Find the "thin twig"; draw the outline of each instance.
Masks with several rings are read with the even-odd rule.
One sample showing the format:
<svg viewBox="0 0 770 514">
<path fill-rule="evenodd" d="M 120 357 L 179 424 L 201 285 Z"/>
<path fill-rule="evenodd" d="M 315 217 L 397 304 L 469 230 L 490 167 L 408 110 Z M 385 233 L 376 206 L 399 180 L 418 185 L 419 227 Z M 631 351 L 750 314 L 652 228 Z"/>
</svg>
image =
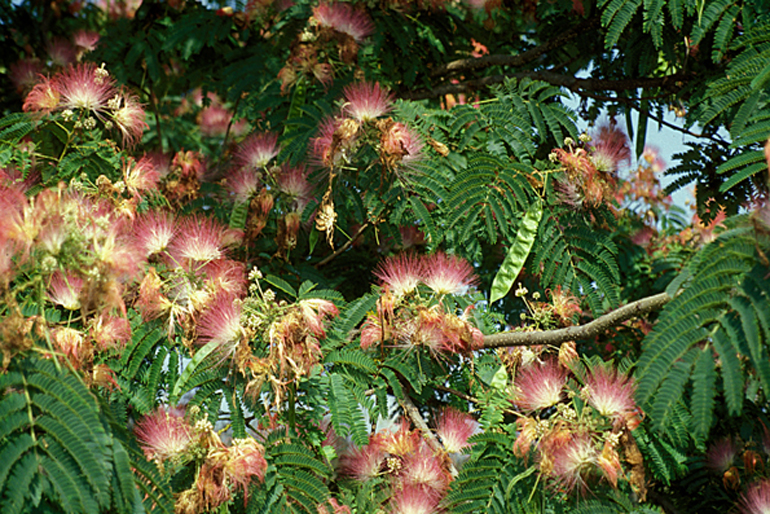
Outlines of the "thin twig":
<svg viewBox="0 0 770 514">
<path fill-rule="evenodd" d="M 326 265 L 332 260 L 349 248 L 362 234 L 365 230 L 371 224 L 367 221 L 362 225 L 349 241 L 348 241 L 331 254 L 315 265 L 316 269 Z"/>
<path fill-rule="evenodd" d="M 526 332 L 506 332 L 484 336 L 483 348 L 494 348 L 514 346 L 555 345 L 568 341 L 593 337 L 631 318 L 643 315 L 659 309 L 669 302 L 672 298 L 666 292 L 644 298 L 628 304 L 583 325 L 569 327 L 555 330 Z"/>
</svg>

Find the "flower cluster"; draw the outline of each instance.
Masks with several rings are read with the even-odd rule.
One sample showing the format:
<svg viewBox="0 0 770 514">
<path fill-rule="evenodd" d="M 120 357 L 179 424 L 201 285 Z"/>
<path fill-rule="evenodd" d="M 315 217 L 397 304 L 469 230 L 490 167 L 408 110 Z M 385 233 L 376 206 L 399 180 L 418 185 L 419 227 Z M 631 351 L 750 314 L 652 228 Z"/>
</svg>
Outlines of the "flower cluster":
<svg viewBox="0 0 770 514">
<path fill-rule="evenodd" d="M 437 418 L 437 433 L 441 438 L 446 452 L 433 450 L 417 430 L 411 430 L 407 421 L 402 421 L 395 430 L 384 430 L 370 436 L 369 443 L 359 448 L 349 449 L 341 455 L 340 466 L 343 474 L 359 482 L 365 482 L 375 479 L 384 479 L 390 488 L 389 505 L 393 513 L 435 513 L 439 508 L 439 503 L 446 493 L 453 477 L 450 472 L 450 458 L 469 445 L 467 439 L 478 430 L 478 424 L 471 416 L 449 409 Z"/>
<path fill-rule="evenodd" d="M 613 200 L 616 187 L 618 170 L 623 163 L 630 163 L 630 152 L 627 136 L 612 123 L 600 127 L 597 134 L 593 137 L 583 134 L 578 144 L 571 138 L 566 138 L 564 144 L 568 149 L 554 149 L 550 157 L 553 162 L 560 163 L 564 172 L 564 177 L 556 181 L 555 186 L 562 203 L 576 209 L 583 208 L 594 208 Z"/>
<path fill-rule="evenodd" d="M 465 353 L 482 346 L 483 334 L 464 319 L 446 310 L 442 300 L 445 295 L 455 295 L 467 293 L 477 280 L 470 264 L 460 258 L 439 252 L 430 256 L 418 256 L 410 254 L 400 254 L 386 259 L 376 271 L 376 275 L 382 281 L 383 293 L 377 303 L 377 312 L 369 313 L 361 330 L 361 347 L 366 349 L 379 344 L 389 344 L 404 348 L 424 348 L 433 353 Z M 425 285 L 433 293 L 426 297 L 419 295 L 419 285 Z"/>
<path fill-rule="evenodd" d="M 541 475 L 548 479 L 554 489 L 567 493 L 574 491 L 585 493 L 594 482 L 602 479 L 615 488 L 620 478 L 625 478 L 642 498 L 645 492 L 644 469 L 639 451 L 631 433 L 641 421 L 640 412 L 634 401 L 635 386 L 631 378 L 607 364 L 598 363 L 585 367 L 574 361 L 568 369 L 553 357 L 532 355 L 525 356 L 522 351 L 514 370 L 512 402 L 523 414 L 517 420 L 518 434 L 514 447 L 514 454 L 526 458 L 533 453 Z"/>
<path fill-rule="evenodd" d="M 312 140 L 312 160 L 318 165 L 330 168 L 334 168 L 349 162 L 359 147 L 367 142 L 378 148 L 381 161 L 390 169 L 408 166 L 420 158 L 423 144 L 419 137 L 405 124 L 384 117 L 392 108 L 392 95 L 378 83 L 361 82 L 349 85 L 344 90 L 344 101 L 340 114 L 326 119 L 321 124 L 318 136 Z"/>
<path fill-rule="evenodd" d="M 144 121 L 145 113 L 137 97 L 126 88 L 118 88 L 114 80 L 103 66 L 98 68 L 92 63 L 72 64 L 51 77 L 40 76 L 40 80 L 27 95 L 23 107 L 24 111 L 45 115 L 56 113 L 64 122 L 71 123 L 75 130 L 92 131 L 100 122 L 106 130 L 116 128 L 122 136 L 123 145 L 131 146 L 139 140 L 147 126 Z"/>
<path fill-rule="evenodd" d="M 240 490 L 244 496 L 244 500 L 248 502 L 248 487 L 254 481 L 263 482 L 267 468 L 263 446 L 252 438 L 233 439 L 228 447 L 223 443 L 209 422 L 199 416 L 200 412 L 195 406 L 190 413 L 185 413 L 184 409 L 160 407 L 138 421 L 134 431 L 140 446 L 149 460 L 153 460 L 161 470 L 175 471 L 188 462 L 196 462 L 198 471 L 193 486 L 178 495 L 175 512 L 195 514 L 215 509 L 231 500 L 234 493 Z"/>
</svg>

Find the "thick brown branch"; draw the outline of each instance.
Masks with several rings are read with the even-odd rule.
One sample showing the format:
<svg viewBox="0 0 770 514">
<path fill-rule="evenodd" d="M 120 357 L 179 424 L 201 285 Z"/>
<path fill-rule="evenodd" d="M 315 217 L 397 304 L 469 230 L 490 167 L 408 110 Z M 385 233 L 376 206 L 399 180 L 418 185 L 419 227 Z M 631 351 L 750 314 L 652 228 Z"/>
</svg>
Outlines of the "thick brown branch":
<svg viewBox="0 0 770 514">
<path fill-rule="evenodd" d="M 560 47 L 579 36 L 599 26 L 599 18 L 591 18 L 579 25 L 567 30 L 535 47 L 515 55 L 503 55 L 497 54 L 474 58 L 459 59 L 438 67 L 431 71 L 430 76 L 434 78 L 454 73 L 460 73 L 496 66 L 522 66 L 534 61 L 544 53 Z"/>
<path fill-rule="evenodd" d="M 643 315 L 661 308 L 672 299 L 666 292 L 644 298 L 623 306 L 584 325 L 574 326 L 556 330 L 527 332 L 507 332 L 484 336 L 484 348 L 493 348 L 515 346 L 548 345 L 557 345 L 567 341 L 594 337 L 615 326 L 631 318 Z"/>
<path fill-rule="evenodd" d="M 430 429 L 417 408 L 406 393 L 403 397 L 397 398 L 405 413 L 412 422 L 416 428 L 422 432 L 424 438 L 431 449 L 435 452 L 441 454 L 446 454 L 445 450 L 436 436 Z M 449 470 L 453 477 L 459 474 L 450 459 L 447 459 Z"/>
<path fill-rule="evenodd" d="M 577 92 L 584 91 L 624 91 L 642 88 L 663 88 L 674 92 L 681 87 L 679 83 L 688 80 L 687 74 L 674 74 L 661 77 L 645 77 L 611 80 L 613 79 L 579 78 L 550 71 L 544 70 L 542 71 L 530 71 L 490 76 L 462 82 L 455 84 L 443 84 L 431 89 L 424 89 L 400 94 L 401 98 L 413 100 L 418 100 L 438 97 L 450 94 L 470 93 L 494 85 L 502 83 L 508 78 L 514 78 L 518 79 L 527 78 L 539 80 Z"/>
</svg>

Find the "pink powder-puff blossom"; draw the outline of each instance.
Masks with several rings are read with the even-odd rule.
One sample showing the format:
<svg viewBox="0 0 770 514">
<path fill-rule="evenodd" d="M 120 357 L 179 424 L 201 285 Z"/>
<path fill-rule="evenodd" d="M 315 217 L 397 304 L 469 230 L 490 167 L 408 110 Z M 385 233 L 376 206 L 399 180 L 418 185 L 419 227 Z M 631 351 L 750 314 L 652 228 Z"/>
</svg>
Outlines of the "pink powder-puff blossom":
<svg viewBox="0 0 770 514">
<path fill-rule="evenodd" d="M 21 59 L 13 63 L 9 67 L 9 77 L 16 88 L 17 93 L 21 94 L 31 90 L 38 81 L 38 76 L 43 72 L 43 65 L 37 58 L 27 58 Z"/>
<path fill-rule="evenodd" d="M 138 162 L 131 159 L 127 160 L 124 164 L 123 171 L 123 180 L 128 190 L 134 197 L 141 198 L 144 192 L 152 189 L 156 189 L 159 181 L 159 174 L 152 160 L 146 157 L 142 157 Z"/>
<path fill-rule="evenodd" d="M 107 108 L 109 103 L 116 95 L 115 82 L 103 68 L 98 68 L 92 63 L 83 63 L 72 65 L 55 77 L 56 87 L 61 95 L 61 108 L 74 110 L 79 109 L 87 110 L 101 117 Z"/>
<path fill-rule="evenodd" d="M 752 484 L 749 488 L 743 495 L 739 503 L 741 514 L 770 514 L 770 480 L 765 479 Z"/>
<path fill-rule="evenodd" d="M 109 106 L 112 110 L 112 120 L 122 135 L 122 141 L 124 145 L 131 146 L 140 141 L 143 133 L 148 127 L 145 121 L 145 112 L 142 106 L 139 102 L 137 96 L 122 88 L 109 102 Z"/>
<path fill-rule="evenodd" d="M 312 185 L 308 180 L 307 175 L 307 171 L 304 166 L 284 169 L 277 179 L 277 187 L 280 192 L 288 196 L 293 209 L 302 214 L 302 212 L 311 199 Z"/>
<path fill-rule="evenodd" d="M 83 55 L 96 49 L 97 46 L 100 39 L 99 33 L 94 31 L 81 30 L 76 31 L 73 35 L 73 41 L 78 51 L 78 59 Z"/>
<path fill-rule="evenodd" d="M 625 133 L 613 123 L 600 126 L 597 133 L 594 137 L 593 150 L 590 155 L 591 160 L 595 168 L 599 171 L 607 173 L 615 173 L 622 164 L 629 164 L 631 160 L 631 153 L 628 143 L 628 139 Z"/>
<path fill-rule="evenodd" d="M 26 97 L 22 108 L 24 112 L 38 112 L 42 114 L 48 114 L 58 108 L 61 100 L 61 95 L 55 82 L 47 77 L 41 77 L 41 81 L 34 85 L 30 92 Z"/>
<path fill-rule="evenodd" d="M 391 514 L 434 514 L 439 510 L 438 506 L 441 498 L 431 494 L 427 494 L 423 487 L 417 486 L 407 486 L 394 492 L 390 502 L 391 510 Z"/>
<path fill-rule="evenodd" d="M 168 460 L 176 462 L 181 461 L 194 442 L 194 430 L 179 410 L 159 407 L 156 411 L 142 418 L 137 424 L 134 431 L 138 441 L 147 459 L 161 463 Z"/>
<path fill-rule="evenodd" d="M 592 369 L 586 380 L 585 391 L 588 403 L 604 416 L 615 418 L 623 417 L 625 413 L 636 410 L 636 405 L 634 400 L 635 386 L 633 379 L 611 368 L 602 365 L 598 365 Z"/>
<path fill-rule="evenodd" d="M 567 442 L 556 447 L 552 453 L 553 465 L 551 476 L 559 488 L 568 492 L 577 489 L 581 492 L 585 492 L 587 488 L 586 479 L 592 474 L 597 472 L 600 468 L 598 467 L 600 455 L 595 443 L 588 434 L 576 434 Z"/>
<path fill-rule="evenodd" d="M 47 47 L 47 51 L 50 62 L 53 67 L 63 67 L 75 62 L 77 58 L 77 51 L 73 44 L 67 40 L 60 37 L 54 37 L 49 43 Z"/>
<path fill-rule="evenodd" d="M 173 214 L 165 211 L 149 211 L 140 215 L 135 219 L 133 229 L 134 238 L 138 245 L 144 252 L 146 257 L 159 253 L 164 252 L 178 231 L 178 227 Z"/>
<path fill-rule="evenodd" d="M 369 444 L 353 450 L 349 453 L 342 456 L 341 463 L 342 473 L 360 482 L 365 482 L 379 476 L 387 454 L 376 444 Z"/>
<path fill-rule="evenodd" d="M 115 348 L 123 348 L 131 339 L 131 329 L 129 321 L 125 318 L 103 314 L 93 321 L 89 328 L 89 332 L 94 342 L 100 349 L 105 350 Z"/>
<path fill-rule="evenodd" d="M 391 293 L 398 298 L 414 291 L 425 275 L 425 268 L 422 260 L 414 254 L 408 253 L 402 253 L 397 255 L 386 258 L 377 268 L 374 273 L 382 282 L 383 285 L 387 285 Z"/>
<path fill-rule="evenodd" d="M 738 455 L 739 449 L 731 437 L 726 437 L 716 441 L 710 445 L 706 453 L 706 463 L 708 468 L 720 474 L 732 467 L 735 459 Z"/>
<path fill-rule="evenodd" d="M 344 88 L 344 94 L 346 102 L 343 108 L 343 112 L 348 116 L 357 120 L 362 123 L 371 121 L 389 112 L 392 108 L 392 94 L 385 88 L 381 87 L 379 83 L 361 82 L 354 84 L 350 84 Z"/>
<path fill-rule="evenodd" d="M 232 353 L 243 335 L 243 328 L 240 322 L 242 310 L 242 305 L 240 301 L 225 294 L 220 294 L 213 300 L 211 304 L 201 317 L 198 326 L 198 344 L 203 345 L 213 342 L 218 346 L 223 353 Z"/>
<path fill-rule="evenodd" d="M 326 335 L 323 322 L 326 318 L 332 318 L 338 314 L 338 309 L 332 302 L 321 299 L 304 299 L 299 302 L 299 306 L 301 313 L 306 325 L 315 336 L 323 339 Z"/>
<path fill-rule="evenodd" d="M 381 152 L 383 160 L 388 164 L 393 165 L 408 165 L 420 159 L 423 145 L 418 136 L 403 123 L 397 122 L 391 124 L 381 135 Z"/>
<path fill-rule="evenodd" d="M 216 221 L 210 218 L 202 216 L 192 216 L 182 220 L 178 233 L 169 246 L 169 252 L 172 258 L 178 263 L 188 260 L 193 261 L 209 261 L 221 258 L 224 254 L 222 249 L 226 228 Z"/>
<path fill-rule="evenodd" d="M 356 42 L 360 43 L 373 32 L 374 28 L 372 21 L 365 12 L 354 9 L 352 5 L 347 3 L 330 3 L 324 2 L 313 8 L 313 17 L 319 26 L 332 29 L 344 34 L 351 36 Z"/>
<path fill-rule="evenodd" d="M 234 171 L 227 179 L 227 189 L 233 197 L 235 201 L 240 203 L 249 201 L 260 189 L 260 175 L 255 169 L 243 167 Z"/>
<path fill-rule="evenodd" d="M 81 292 L 83 288 L 83 279 L 76 276 L 56 271 L 51 277 L 49 284 L 49 300 L 54 303 L 68 310 L 78 310 L 81 306 L 79 298 Z"/>
<path fill-rule="evenodd" d="M 439 437 L 444 447 L 448 453 L 456 453 L 461 451 L 469 445 L 467 441 L 478 430 L 479 425 L 471 415 L 450 407 L 446 409 L 441 413 L 436 422 L 436 433 Z"/>
<path fill-rule="evenodd" d="M 404 456 L 401 466 L 397 476 L 397 481 L 405 487 L 414 486 L 422 486 L 428 494 L 433 494 L 440 497 L 445 493 L 451 480 L 451 476 L 448 472 L 442 460 L 423 442 L 416 451 Z"/>
<path fill-rule="evenodd" d="M 251 134 L 240 144 L 235 156 L 235 160 L 238 165 L 248 169 L 261 170 L 266 167 L 268 163 L 278 155 L 279 149 L 277 142 L 278 138 L 277 134 L 269 132 Z"/>
<path fill-rule="evenodd" d="M 440 295 L 449 294 L 465 294 L 470 286 L 474 285 L 478 280 L 474 273 L 473 267 L 465 260 L 456 256 L 451 256 L 447 255 L 442 252 L 438 252 L 428 257 L 424 265 L 425 271 L 424 283 L 436 293 Z"/>
<path fill-rule="evenodd" d="M 245 265 L 243 262 L 227 259 L 219 259 L 207 263 L 202 270 L 205 277 L 205 284 L 214 291 L 219 291 L 235 297 L 241 297 L 245 295 L 247 291 L 247 282 L 245 270 Z"/>
<path fill-rule="evenodd" d="M 320 123 L 317 137 L 312 139 L 311 162 L 317 166 L 330 167 L 335 167 L 345 163 L 355 153 L 358 143 L 357 137 L 359 124 L 355 119 L 341 119 L 333 117 L 327 117 Z"/>
<path fill-rule="evenodd" d="M 561 401 L 563 397 L 563 389 L 567 379 L 567 374 L 565 369 L 561 367 L 555 359 L 550 359 L 543 363 L 534 363 L 519 370 L 515 378 L 514 384 L 516 389 L 515 402 L 520 408 L 527 412 L 548 408 Z"/>
</svg>

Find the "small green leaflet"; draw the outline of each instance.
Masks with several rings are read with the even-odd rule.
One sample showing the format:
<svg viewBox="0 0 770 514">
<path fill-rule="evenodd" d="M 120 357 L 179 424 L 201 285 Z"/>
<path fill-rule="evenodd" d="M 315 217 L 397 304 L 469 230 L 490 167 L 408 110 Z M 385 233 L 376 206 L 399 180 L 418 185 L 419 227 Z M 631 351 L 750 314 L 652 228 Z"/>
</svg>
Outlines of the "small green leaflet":
<svg viewBox="0 0 770 514">
<path fill-rule="evenodd" d="M 520 272 L 532 248 L 543 212 L 542 202 L 538 200 L 529 207 L 523 219 L 515 239 L 493 281 L 490 294 L 490 302 L 492 303 L 506 296 Z"/>
</svg>

